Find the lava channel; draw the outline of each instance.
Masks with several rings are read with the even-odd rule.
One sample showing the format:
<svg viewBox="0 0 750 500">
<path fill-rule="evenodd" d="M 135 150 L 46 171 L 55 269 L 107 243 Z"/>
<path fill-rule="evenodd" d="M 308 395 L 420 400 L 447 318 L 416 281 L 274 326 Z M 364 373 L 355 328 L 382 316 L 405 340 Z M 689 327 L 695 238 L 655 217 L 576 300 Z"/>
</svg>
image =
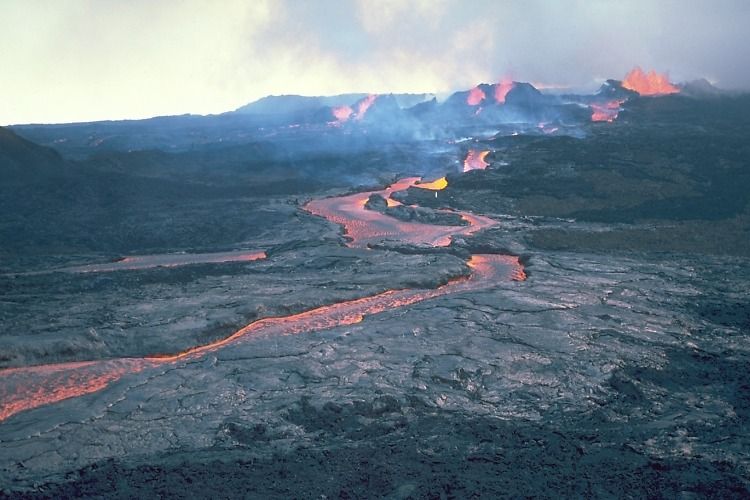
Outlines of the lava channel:
<svg viewBox="0 0 750 500">
<path fill-rule="evenodd" d="M 251 338 L 300 334 L 354 324 L 362 321 L 364 317 L 454 293 L 491 287 L 502 281 L 523 281 L 526 276 L 518 257 L 505 255 L 474 255 L 467 263 L 473 270 L 470 276 L 457 278 L 435 289 L 399 289 L 320 307 L 294 315 L 257 320 L 224 339 L 172 355 L 158 355 L 142 358 L 128 358 L 83 362 L 75 362 L 15 368 L 0 370 L 0 422 L 17 413 L 64 400 L 100 391 L 124 376 L 162 365 L 197 358 Z"/>
<path fill-rule="evenodd" d="M 407 189 L 412 186 L 427 189 L 442 189 L 444 178 L 428 183 L 417 184 L 420 178 L 412 177 L 402 179 L 383 190 L 358 193 L 346 196 L 312 200 L 304 208 L 311 213 L 343 226 L 345 235 L 349 239 L 348 246 L 355 248 L 366 248 L 370 245 L 390 240 L 415 245 L 443 247 L 450 245 L 452 237 L 458 235 L 465 236 L 496 225 L 496 221 L 488 217 L 460 212 L 456 212 L 469 222 L 469 226 L 458 226 L 436 225 L 405 221 L 365 208 L 366 200 L 373 194 L 379 194 L 388 200 L 393 193 Z"/>
<path fill-rule="evenodd" d="M 502 281 L 524 280 L 526 276 L 522 265 L 517 257 L 504 255 L 474 255 L 467 263 L 473 272 L 469 276 L 456 278 L 435 289 L 396 289 L 357 299 L 344 301 L 288 316 L 266 318 L 253 322 L 224 339 L 175 354 L 33 366 L 0 370 L 0 422 L 20 412 L 99 391 L 125 376 L 173 363 L 197 358 L 250 338 L 298 334 L 357 323 L 367 316 L 454 293 L 491 287 Z M 494 220 L 474 214 L 458 212 L 469 226 L 441 226 L 399 221 L 389 216 L 365 209 L 365 204 L 370 195 L 376 193 L 388 199 L 392 193 L 415 186 L 420 178 L 406 178 L 382 190 L 312 201 L 305 207 L 308 211 L 343 225 L 350 239 L 349 247 L 362 247 L 372 242 L 388 239 L 409 243 L 442 246 L 450 244 L 451 236 L 459 234 L 466 235 L 496 224 Z"/>
</svg>

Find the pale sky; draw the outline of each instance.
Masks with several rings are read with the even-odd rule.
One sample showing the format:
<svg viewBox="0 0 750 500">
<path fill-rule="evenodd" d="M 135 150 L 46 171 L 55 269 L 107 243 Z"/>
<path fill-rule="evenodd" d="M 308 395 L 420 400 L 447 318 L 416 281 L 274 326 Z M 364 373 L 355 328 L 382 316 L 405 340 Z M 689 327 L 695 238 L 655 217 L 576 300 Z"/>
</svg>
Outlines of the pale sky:
<svg viewBox="0 0 750 500">
<path fill-rule="evenodd" d="M 555 86 L 591 87 L 605 78 L 622 78 L 634 65 L 669 73 L 673 82 L 705 77 L 725 88 L 750 89 L 750 0 L 248 0 L 0 0 L 0 124 L 67 122 L 190 113 L 204 114 L 228 111 L 268 94 L 322 95 L 349 92 L 447 92 L 505 78 Z"/>
</svg>

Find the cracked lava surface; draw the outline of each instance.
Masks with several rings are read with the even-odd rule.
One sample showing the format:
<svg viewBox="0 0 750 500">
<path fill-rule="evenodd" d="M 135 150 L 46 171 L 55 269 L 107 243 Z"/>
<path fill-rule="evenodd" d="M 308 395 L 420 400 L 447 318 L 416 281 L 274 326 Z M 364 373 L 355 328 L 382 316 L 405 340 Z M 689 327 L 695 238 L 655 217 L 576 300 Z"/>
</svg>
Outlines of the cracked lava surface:
<svg viewBox="0 0 750 500">
<path fill-rule="evenodd" d="M 442 296 L 464 291 L 486 288 L 499 281 L 525 280 L 525 273 L 517 257 L 506 255 L 473 255 L 467 263 L 472 270 L 471 276 L 456 278 L 434 289 L 396 289 L 352 300 L 343 301 L 287 316 L 265 318 L 253 322 L 224 339 L 174 354 L 80 362 L 71 362 L 0 370 L 0 421 L 19 412 L 99 391 L 125 375 L 136 373 L 168 363 L 197 358 L 251 338 L 298 334 L 358 323 L 365 317 Z M 311 201 L 305 208 L 312 213 L 344 227 L 350 247 L 361 248 L 368 244 L 387 239 L 418 245 L 448 246 L 453 235 L 467 235 L 498 224 L 493 220 L 479 215 L 460 213 L 469 226 L 445 226 L 400 221 L 389 216 L 365 209 L 365 202 L 371 194 L 379 194 L 389 200 L 392 193 L 415 186 L 420 178 L 406 178 L 382 190 Z M 143 267 L 201 262 L 201 255 L 180 255 L 176 264 L 174 256 L 142 258 L 134 263 Z M 128 259 L 112 264 L 81 266 L 75 270 L 86 272 L 115 270 L 132 263 Z M 221 262 L 237 256 L 228 254 L 203 254 L 208 262 Z M 239 260 L 253 260 L 265 258 L 265 253 L 239 254 Z"/>
</svg>

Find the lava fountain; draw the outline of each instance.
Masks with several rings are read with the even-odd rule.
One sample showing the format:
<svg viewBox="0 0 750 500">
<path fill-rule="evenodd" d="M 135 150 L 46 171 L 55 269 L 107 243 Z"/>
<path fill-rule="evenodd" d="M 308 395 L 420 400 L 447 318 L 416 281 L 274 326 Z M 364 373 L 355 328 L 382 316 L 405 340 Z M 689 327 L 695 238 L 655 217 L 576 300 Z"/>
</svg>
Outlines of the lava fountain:
<svg viewBox="0 0 750 500">
<path fill-rule="evenodd" d="M 507 94 L 513 89 L 514 85 L 513 81 L 507 79 L 503 79 L 502 81 L 495 85 L 494 96 L 496 102 L 500 104 L 504 104 Z"/>
<path fill-rule="evenodd" d="M 356 120 L 362 120 L 369 109 L 376 100 L 378 96 L 377 94 L 371 94 L 360 100 L 357 104 Z"/>
<path fill-rule="evenodd" d="M 627 89 L 632 90 L 643 96 L 661 95 L 677 93 L 681 90 L 678 87 L 670 83 L 666 74 L 658 74 L 654 69 L 647 73 L 643 71 L 640 67 L 636 67 L 628 73 L 622 82 L 622 86 Z"/>
<path fill-rule="evenodd" d="M 467 104 L 471 106 L 475 106 L 480 104 L 485 100 L 486 96 L 483 90 L 477 86 L 470 90 L 467 96 L 467 101 L 466 99 Z"/>
<path fill-rule="evenodd" d="M 332 113 L 334 117 L 338 123 L 342 123 L 348 121 L 353 113 L 353 109 L 349 106 L 340 106 L 332 108 Z"/>
</svg>

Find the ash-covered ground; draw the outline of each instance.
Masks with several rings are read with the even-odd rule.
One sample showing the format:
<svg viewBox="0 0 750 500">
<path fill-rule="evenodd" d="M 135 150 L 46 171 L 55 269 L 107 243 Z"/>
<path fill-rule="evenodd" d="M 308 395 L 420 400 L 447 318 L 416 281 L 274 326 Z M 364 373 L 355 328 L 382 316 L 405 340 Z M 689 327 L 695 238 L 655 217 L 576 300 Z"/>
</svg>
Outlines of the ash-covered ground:
<svg viewBox="0 0 750 500">
<path fill-rule="evenodd" d="M 471 130 L 467 141 L 437 137 L 371 138 L 340 130 L 326 131 L 327 143 L 310 152 L 310 132 L 288 132 L 279 140 L 191 152 L 99 152 L 82 160 L 80 139 L 70 157 L 37 146 L 3 130 L 4 166 L 16 183 L 3 191 L 2 247 L 0 368 L 7 370 L 47 364 L 172 354 L 222 339 L 257 319 L 290 315 L 394 289 L 432 289 L 472 272 L 466 263 L 470 254 L 516 254 L 525 267 L 526 281 L 499 280 L 482 289 L 466 289 L 380 312 L 335 328 L 313 328 L 296 335 L 249 336 L 224 348 L 122 376 L 100 390 L 16 413 L 0 422 L 0 496 L 37 498 L 167 496 L 233 497 L 448 498 L 523 496 L 742 498 L 750 496 L 750 301 L 750 190 L 748 98 L 691 99 L 680 96 L 631 99 L 613 123 L 587 123 L 556 133 Z M 368 248 L 352 248 L 340 226 L 303 209 L 310 200 L 378 189 L 407 175 L 446 176 L 448 186 L 436 191 L 413 186 L 392 196 L 401 203 L 485 215 L 499 224 L 439 247 L 410 244 L 395 237 Z M 114 261 L 127 255 L 265 250 L 264 260 L 84 273 L 70 272 L 70 267 Z M 488 150 L 488 168 L 461 173 L 467 150 Z"/>
</svg>

